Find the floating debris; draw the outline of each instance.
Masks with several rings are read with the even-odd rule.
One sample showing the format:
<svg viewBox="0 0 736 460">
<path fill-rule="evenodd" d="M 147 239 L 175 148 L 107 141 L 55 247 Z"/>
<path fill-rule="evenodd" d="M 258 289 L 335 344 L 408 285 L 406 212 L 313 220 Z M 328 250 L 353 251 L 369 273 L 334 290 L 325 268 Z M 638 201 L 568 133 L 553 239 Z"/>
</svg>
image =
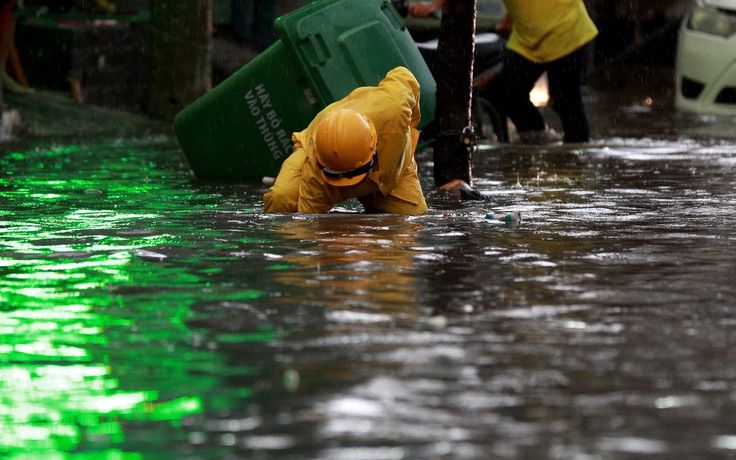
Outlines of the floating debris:
<svg viewBox="0 0 736 460">
<path fill-rule="evenodd" d="M 521 213 L 517 212 L 501 213 L 495 214 L 492 212 L 486 213 L 486 219 L 499 221 L 509 223 L 521 223 Z"/>
</svg>

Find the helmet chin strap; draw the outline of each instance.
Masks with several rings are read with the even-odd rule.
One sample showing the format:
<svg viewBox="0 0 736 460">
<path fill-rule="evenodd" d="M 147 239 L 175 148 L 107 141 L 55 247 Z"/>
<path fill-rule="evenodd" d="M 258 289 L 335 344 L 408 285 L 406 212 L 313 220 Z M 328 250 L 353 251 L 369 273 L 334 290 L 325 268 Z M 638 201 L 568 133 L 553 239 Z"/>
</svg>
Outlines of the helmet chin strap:
<svg viewBox="0 0 736 460">
<path fill-rule="evenodd" d="M 344 172 L 332 170 L 324 166 L 317 160 L 317 164 L 321 171 L 327 178 L 336 180 L 345 178 L 348 179 L 368 173 L 377 162 L 377 151 L 374 151 L 373 155 L 369 161 L 369 162 L 351 171 Z"/>
</svg>

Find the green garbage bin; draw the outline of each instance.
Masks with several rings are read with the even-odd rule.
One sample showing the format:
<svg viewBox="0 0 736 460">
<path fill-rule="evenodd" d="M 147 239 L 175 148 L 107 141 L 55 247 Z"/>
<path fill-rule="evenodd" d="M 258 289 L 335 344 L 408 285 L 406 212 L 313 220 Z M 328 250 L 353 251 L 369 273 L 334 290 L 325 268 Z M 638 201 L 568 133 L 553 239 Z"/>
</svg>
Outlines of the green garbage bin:
<svg viewBox="0 0 736 460">
<path fill-rule="evenodd" d="M 265 176 L 277 176 L 282 162 L 292 152 L 291 134 L 305 128 L 322 108 L 360 86 L 375 85 L 395 66 L 406 66 L 414 73 L 421 85 L 422 126 L 433 119 L 435 103 L 435 82 L 404 24 L 389 0 L 320 0 L 279 18 L 275 25 L 280 39 L 260 55 L 178 114 L 173 122 L 176 135 L 194 173 L 200 179 L 259 181 Z"/>
</svg>

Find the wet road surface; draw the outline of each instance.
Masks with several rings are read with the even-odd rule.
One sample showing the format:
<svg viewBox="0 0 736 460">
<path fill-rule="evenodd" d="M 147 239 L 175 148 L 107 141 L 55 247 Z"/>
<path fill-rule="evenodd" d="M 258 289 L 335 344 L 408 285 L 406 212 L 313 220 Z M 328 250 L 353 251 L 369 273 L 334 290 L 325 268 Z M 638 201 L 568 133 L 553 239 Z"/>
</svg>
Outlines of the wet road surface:
<svg viewBox="0 0 736 460">
<path fill-rule="evenodd" d="M 595 139 L 590 145 L 567 147 L 480 146 L 475 163 L 476 186 L 490 201 L 470 202 L 431 188 L 431 153 L 417 155 L 431 213 L 418 217 L 361 215 L 352 203 L 330 216 L 275 216 L 261 214 L 262 185 L 196 182 L 171 135 L 16 143 L 1 154 L 0 249 L 0 451 L 9 458 L 211 459 L 609 459 L 736 458 L 736 234 L 736 143 L 732 119 L 676 114 L 663 93 L 641 84 L 624 92 L 592 89 L 587 98 Z M 523 222 L 513 225 L 486 219 L 487 212 L 521 211 Z"/>
</svg>

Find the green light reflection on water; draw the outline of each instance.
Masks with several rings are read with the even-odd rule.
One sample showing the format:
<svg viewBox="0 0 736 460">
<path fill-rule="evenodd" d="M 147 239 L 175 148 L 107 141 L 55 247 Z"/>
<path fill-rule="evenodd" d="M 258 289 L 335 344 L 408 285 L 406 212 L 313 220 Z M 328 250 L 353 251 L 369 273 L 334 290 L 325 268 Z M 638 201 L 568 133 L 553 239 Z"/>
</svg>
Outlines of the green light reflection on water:
<svg viewBox="0 0 736 460">
<path fill-rule="evenodd" d="M 219 364 L 210 352 L 188 347 L 192 332 L 184 325 L 193 301 L 191 292 L 209 284 L 202 276 L 218 273 L 216 269 L 190 273 L 188 267 L 170 266 L 136 257 L 135 250 L 154 250 L 158 247 L 193 244 L 179 241 L 161 222 L 167 210 L 166 194 L 182 188 L 170 171 L 158 172 L 155 161 L 145 159 L 149 153 L 113 144 L 93 147 L 65 146 L 1 155 L 0 202 L 0 455 L 8 458 L 81 459 L 140 459 L 154 447 L 135 447 L 136 439 L 146 439 L 148 423 L 164 423 L 177 430 L 185 417 L 203 413 L 205 402 L 214 407 L 227 407 L 233 397 L 250 397 L 252 392 L 246 388 L 215 392 Z M 219 338 L 224 343 L 272 340 L 274 331 L 267 330 Z M 95 149 L 127 149 L 123 155 L 99 158 Z M 242 298 L 255 298 L 263 294 L 255 289 L 241 292 Z"/>
<path fill-rule="evenodd" d="M 0 409 L 0 451 L 18 459 L 33 453 L 36 457 L 51 458 L 50 454 L 74 451 L 87 444 L 114 444 L 124 442 L 124 422 L 134 420 L 175 420 L 201 411 L 200 398 L 183 396 L 170 401 L 159 402 L 159 392 L 154 390 L 134 391 L 120 389 L 114 366 L 104 350 L 111 345 L 107 331 L 133 326 L 133 320 L 104 314 L 112 301 L 103 291 L 109 280 L 108 272 L 111 267 L 117 267 L 116 273 L 124 273 L 124 266 L 130 262 L 130 257 L 122 257 L 120 253 L 113 253 L 106 257 L 99 255 L 82 263 L 57 261 L 50 265 L 41 259 L 37 265 L 21 264 L 19 273 L 6 273 L 0 284 L 5 312 L 0 317 L 0 398 L 3 402 Z M 132 458 L 123 452 L 112 452 L 122 458 Z M 103 449 L 104 456 L 110 456 L 109 449 Z"/>
</svg>

